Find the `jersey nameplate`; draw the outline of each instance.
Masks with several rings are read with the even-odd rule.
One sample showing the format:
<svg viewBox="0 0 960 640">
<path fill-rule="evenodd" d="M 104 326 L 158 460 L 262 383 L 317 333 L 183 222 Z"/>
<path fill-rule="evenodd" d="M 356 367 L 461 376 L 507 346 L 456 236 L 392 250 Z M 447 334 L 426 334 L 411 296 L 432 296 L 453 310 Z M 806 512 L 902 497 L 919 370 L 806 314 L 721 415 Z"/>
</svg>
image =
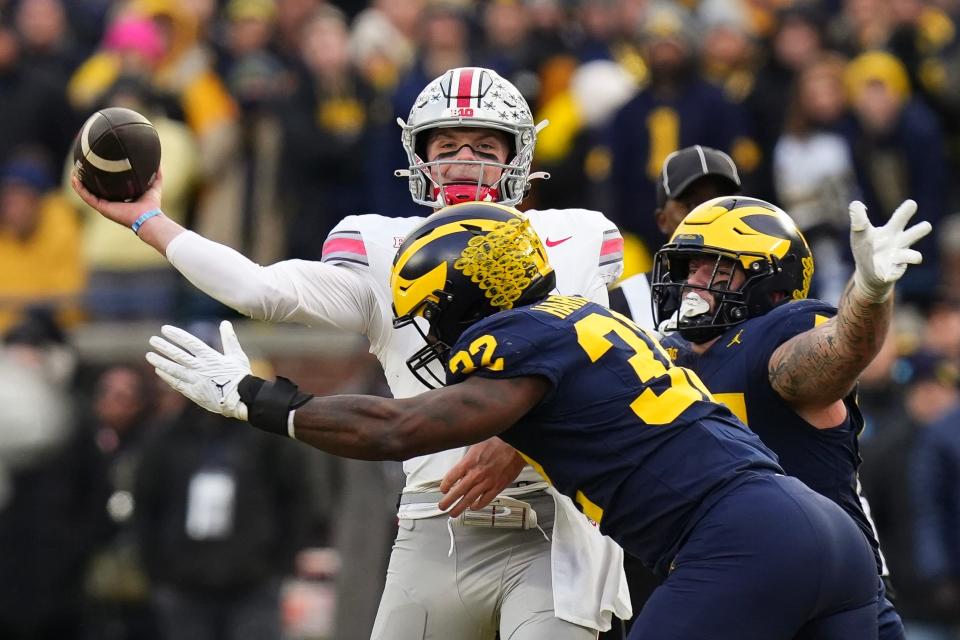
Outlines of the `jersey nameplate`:
<svg viewBox="0 0 960 640">
<path fill-rule="evenodd" d="M 587 304 L 588 300 L 584 298 L 559 296 L 551 296 L 543 302 L 530 308 L 535 311 L 542 311 L 550 314 L 560 319 L 564 319 Z"/>
</svg>

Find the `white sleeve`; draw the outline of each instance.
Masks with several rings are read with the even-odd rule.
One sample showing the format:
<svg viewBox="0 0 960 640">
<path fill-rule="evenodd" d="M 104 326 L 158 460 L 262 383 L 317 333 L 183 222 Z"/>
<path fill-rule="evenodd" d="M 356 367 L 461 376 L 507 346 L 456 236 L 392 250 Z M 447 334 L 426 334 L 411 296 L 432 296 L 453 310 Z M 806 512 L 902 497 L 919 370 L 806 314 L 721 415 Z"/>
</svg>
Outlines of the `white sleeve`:
<svg viewBox="0 0 960 640">
<path fill-rule="evenodd" d="M 253 262 L 235 250 L 188 231 L 175 237 L 167 247 L 167 260 L 195 286 L 218 301 L 254 319 L 276 322 L 295 322 L 308 325 L 325 325 L 368 336 L 372 342 L 381 337 L 368 335 L 381 329 L 380 310 L 373 287 L 366 274 L 345 267 L 313 261 L 291 260 L 264 267 Z"/>
<path fill-rule="evenodd" d="M 595 279 L 591 281 L 588 289 L 582 293 L 585 297 L 591 301 L 602 306 L 609 306 L 609 293 L 608 288 L 604 281 Z"/>
<path fill-rule="evenodd" d="M 608 287 L 613 285 L 621 277 L 624 268 L 623 257 L 624 241 L 617 227 L 610 221 L 604 217 L 603 219 L 604 227 L 603 236 L 598 265 L 600 277 Z"/>
</svg>

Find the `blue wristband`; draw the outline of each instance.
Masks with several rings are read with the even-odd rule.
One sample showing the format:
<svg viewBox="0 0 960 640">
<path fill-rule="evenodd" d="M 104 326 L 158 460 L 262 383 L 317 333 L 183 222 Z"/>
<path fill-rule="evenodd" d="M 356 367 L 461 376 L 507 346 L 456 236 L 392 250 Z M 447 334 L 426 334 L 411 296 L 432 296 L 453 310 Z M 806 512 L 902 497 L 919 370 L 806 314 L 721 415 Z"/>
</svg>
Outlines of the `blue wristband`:
<svg viewBox="0 0 960 640">
<path fill-rule="evenodd" d="M 131 226 L 132 231 L 136 234 L 138 234 L 140 228 L 149 219 L 162 214 L 161 210 L 157 208 L 147 211 L 138 217 Z"/>
</svg>

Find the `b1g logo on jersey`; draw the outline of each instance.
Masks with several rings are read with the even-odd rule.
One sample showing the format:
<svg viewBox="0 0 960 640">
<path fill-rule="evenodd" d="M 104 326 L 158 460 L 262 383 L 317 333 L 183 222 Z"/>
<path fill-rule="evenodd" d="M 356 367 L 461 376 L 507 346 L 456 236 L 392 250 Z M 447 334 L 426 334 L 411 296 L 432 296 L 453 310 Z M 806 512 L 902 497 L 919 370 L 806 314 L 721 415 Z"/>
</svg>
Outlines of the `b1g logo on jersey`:
<svg viewBox="0 0 960 640">
<path fill-rule="evenodd" d="M 453 117 L 474 117 L 474 109 L 467 107 L 460 107 L 456 108 L 450 108 L 450 115 Z"/>
</svg>

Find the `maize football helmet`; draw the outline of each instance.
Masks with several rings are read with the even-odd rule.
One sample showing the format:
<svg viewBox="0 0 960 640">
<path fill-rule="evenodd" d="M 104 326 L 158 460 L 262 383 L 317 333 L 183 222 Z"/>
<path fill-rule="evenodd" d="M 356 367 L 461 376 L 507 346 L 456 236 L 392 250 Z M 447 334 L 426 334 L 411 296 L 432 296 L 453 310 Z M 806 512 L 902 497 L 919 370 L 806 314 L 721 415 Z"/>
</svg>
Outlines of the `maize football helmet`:
<svg viewBox="0 0 960 640">
<path fill-rule="evenodd" d="M 396 171 L 396 176 L 408 178 L 411 196 L 416 203 L 436 208 L 468 201 L 498 202 L 510 206 L 518 204 L 528 192 L 530 179 L 549 175 L 530 173 L 537 133 L 547 125 L 546 120 L 535 125 L 528 104 L 516 87 L 492 70 L 477 67 L 451 69 L 428 84 L 416 99 L 406 122 L 398 117 L 397 121 L 402 129 L 402 143 L 409 161 L 409 169 Z M 489 128 L 505 132 L 511 138 L 507 164 L 485 160 L 470 161 L 445 159 L 428 162 L 426 155 L 427 133 L 434 128 L 473 127 Z M 485 185 L 481 178 L 468 184 L 443 184 L 435 177 L 436 169 L 445 164 L 480 164 L 480 175 L 484 167 L 497 167 L 503 171 L 495 184 Z"/>
<path fill-rule="evenodd" d="M 446 382 L 426 367 L 433 361 L 445 362 L 451 348 L 466 329 L 478 321 L 497 312 L 533 303 L 547 296 L 555 287 L 555 275 L 549 264 L 544 247 L 527 219 L 515 209 L 497 204 L 468 202 L 449 207 L 432 215 L 406 238 L 395 256 L 391 279 L 395 327 L 414 325 L 428 344 L 406 361 L 410 371 L 428 388 L 440 387 Z M 419 317 L 426 321 L 427 332 L 418 321 Z"/>
<path fill-rule="evenodd" d="M 702 343 L 718 336 L 734 325 L 766 313 L 779 304 L 791 300 L 805 299 L 808 295 L 814 269 L 814 261 L 806 240 L 793 221 L 784 211 L 765 201 L 748 197 L 726 196 L 707 201 L 693 209 L 680 224 L 669 241 L 655 255 L 652 282 L 654 314 L 658 326 L 674 317 L 676 321 L 676 330 L 686 339 L 694 343 Z M 704 257 L 715 259 L 710 283 L 703 286 L 687 284 L 691 259 Z M 685 296 L 698 290 L 710 292 L 715 302 L 712 310 L 694 300 L 693 313 L 679 312 Z M 731 289 L 732 276 L 717 280 L 724 259 L 743 271 L 745 275 L 744 283 L 735 290 Z"/>
</svg>

